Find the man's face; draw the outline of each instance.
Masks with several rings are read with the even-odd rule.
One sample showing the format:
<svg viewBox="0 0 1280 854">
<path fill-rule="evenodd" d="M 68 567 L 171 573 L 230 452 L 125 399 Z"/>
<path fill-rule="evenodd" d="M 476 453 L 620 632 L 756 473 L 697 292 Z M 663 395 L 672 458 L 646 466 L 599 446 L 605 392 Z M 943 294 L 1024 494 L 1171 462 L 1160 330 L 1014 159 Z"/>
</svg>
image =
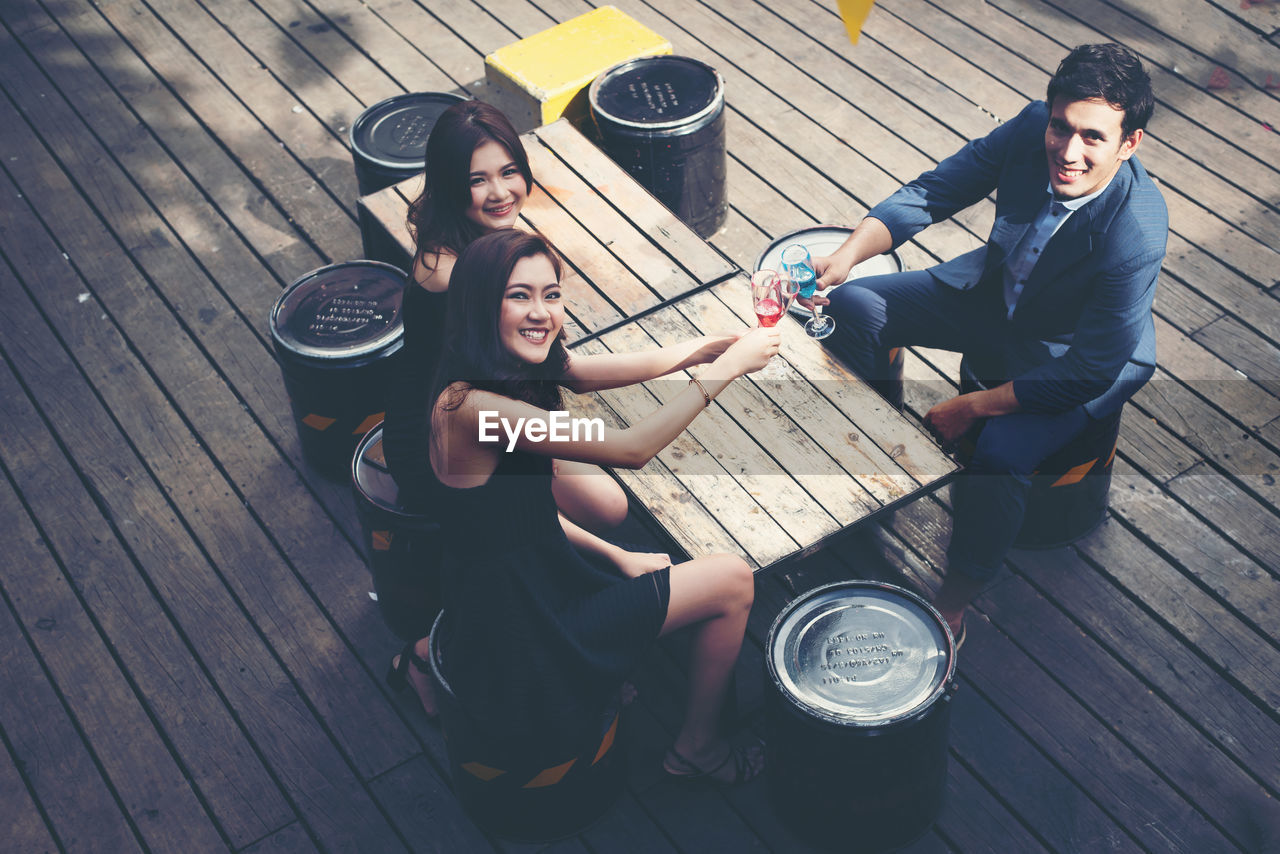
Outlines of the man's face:
<svg viewBox="0 0 1280 854">
<path fill-rule="evenodd" d="M 1143 129 L 1136 129 L 1128 138 L 1121 131 L 1124 112 L 1099 99 L 1069 101 L 1059 98 L 1053 104 L 1045 135 L 1050 184 L 1056 199 L 1072 199 L 1086 196 L 1104 187 L 1137 148 L 1143 135 Z"/>
</svg>

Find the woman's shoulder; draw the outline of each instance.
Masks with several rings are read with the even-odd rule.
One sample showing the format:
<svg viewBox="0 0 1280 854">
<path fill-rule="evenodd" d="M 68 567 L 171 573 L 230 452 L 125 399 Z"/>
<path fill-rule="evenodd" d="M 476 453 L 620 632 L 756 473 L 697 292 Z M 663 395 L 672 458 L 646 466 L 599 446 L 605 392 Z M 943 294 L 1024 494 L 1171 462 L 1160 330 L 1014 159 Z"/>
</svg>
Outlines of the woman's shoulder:
<svg viewBox="0 0 1280 854">
<path fill-rule="evenodd" d="M 452 271 L 458 255 L 448 248 L 440 247 L 420 251 L 415 258 L 413 266 L 412 279 L 416 285 L 428 292 L 443 293 L 447 291 Z"/>
</svg>

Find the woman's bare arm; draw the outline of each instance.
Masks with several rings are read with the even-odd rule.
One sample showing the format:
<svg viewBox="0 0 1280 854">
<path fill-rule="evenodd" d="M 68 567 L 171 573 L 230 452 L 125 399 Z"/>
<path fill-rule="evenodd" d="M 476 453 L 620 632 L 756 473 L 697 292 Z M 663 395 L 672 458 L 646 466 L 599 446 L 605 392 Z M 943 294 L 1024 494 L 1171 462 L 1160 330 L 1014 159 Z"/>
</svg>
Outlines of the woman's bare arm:
<svg viewBox="0 0 1280 854">
<path fill-rule="evenodd" d="M 646 381 L 712 361 L 724 353 L 729 346 L 740 337 L 740 333 L 698 337 L 678 344 L 631 353 L 613 353 L 586 355 L 571 353 L 566 373 L 566 386 L 577 393 L 609 389 Z"/>
</svg>

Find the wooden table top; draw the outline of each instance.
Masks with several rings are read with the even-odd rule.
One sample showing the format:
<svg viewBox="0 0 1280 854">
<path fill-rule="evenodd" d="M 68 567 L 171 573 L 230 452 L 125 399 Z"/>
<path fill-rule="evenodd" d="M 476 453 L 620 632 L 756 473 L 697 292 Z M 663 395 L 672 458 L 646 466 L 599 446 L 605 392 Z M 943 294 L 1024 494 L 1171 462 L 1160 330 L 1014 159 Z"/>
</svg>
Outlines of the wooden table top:
<svg viewBox="0 0 1280 854">
<path fill-rule="evenodd" d="M 865 521 L 941 486 L 960 468 L 930 437 L 803 333 L 800 323 L 786 319 L 781 353 L 765 370 L 734 382 L 681 436 L 640 471 L 614 470 L 613 474 L 687 555 L 727 552 L 743 555 L 758 570 L 811 554 Z M 523 136 L 537 184 L 521 218 L 549 238 L 576 272 L 565 280 L 572 346 L 586 352 L 631 351 L 755 325 L 746 273 L 720 255 L 563 119 Z M 566 406 L 575 416 L 598 417 L 618 427 L 643 418 L 688 382 L 683 374 L 635 386 L 583 396 L 566 395 Z M 420 186 L 416 178 L 362 199 L 361 204 L 406 250 L 411 244 L 403 226 L 405 206 Z"/>
</svg>

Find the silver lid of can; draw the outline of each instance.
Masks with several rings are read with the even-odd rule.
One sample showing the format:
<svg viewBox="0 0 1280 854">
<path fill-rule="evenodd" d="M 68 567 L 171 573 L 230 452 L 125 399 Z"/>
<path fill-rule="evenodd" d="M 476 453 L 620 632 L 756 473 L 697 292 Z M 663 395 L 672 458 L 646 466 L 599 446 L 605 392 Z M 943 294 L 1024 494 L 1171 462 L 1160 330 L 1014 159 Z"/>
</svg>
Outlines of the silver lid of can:
<svg viewBox="0 0 1280 854">
<path fill-rule="evenodd" d="M 945 691 L 954 678 L 954 644 L 944 620 L 930 604 L 912 592 L 880 582 L 848 581 L 817 588 L 794 601 L 778 616 L 770 632 L 767 650 L 769 671 L 777 686 L 798 708 L 819 719 L 841 725 L 879 727 L 907 718 L 931 705 Z"/>
<path fill-rule="evenodd" d="M 271 313 L 271 330 L 276 346 L 296 355 L 322 360 L 339 360 L 366 356 L 397 345 L 402 335 L 401 304 L 405 273 L 394 266 L 374 261 L 353 261 L 320 268 L 298 279 L 280 295 Z"/>
<path fill-rule="evenodd" d="M 724 106 L 724 82 L 718 71 L 702 62 L 683 56 L 661 55 L 626 60 L 598 75 L 589 87 L 588 97 L 591 110 L 617 125 L 653 131 L 698 125 Z"/>
</svg>

